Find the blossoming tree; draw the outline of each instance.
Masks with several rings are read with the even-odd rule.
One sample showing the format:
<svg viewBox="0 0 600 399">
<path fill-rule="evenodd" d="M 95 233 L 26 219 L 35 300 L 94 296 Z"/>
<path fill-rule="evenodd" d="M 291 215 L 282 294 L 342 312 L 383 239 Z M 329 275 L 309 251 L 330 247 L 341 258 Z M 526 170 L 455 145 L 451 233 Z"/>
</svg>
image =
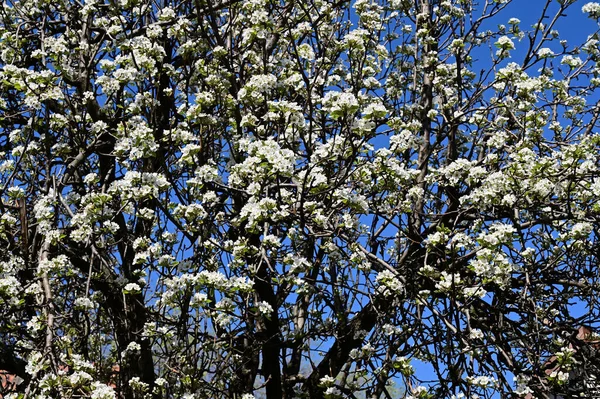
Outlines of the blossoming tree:
<svg viewBox="0 0 600 399">
<path fill-rule="evenodd" d="M 510 1 L 430 0 L 4 0 L 0 13 L 0 369 L 10 374 L 16 388 L 4 398 L 409 398 L 443 398 L 541 395 L 550 391 L 580 392 L 592 352 L 576 349 L 579 325 L 600 325 L 598 258 L 600 221 L 599 42 L 593 28 L 575 45 L 562 39 L 556 28 L 565 14 L 583 14 L 593 22 L 600 16 L 600 4 L 561 0 L 538 1 L 538 15 L 514 15 Z"/>
</svg>

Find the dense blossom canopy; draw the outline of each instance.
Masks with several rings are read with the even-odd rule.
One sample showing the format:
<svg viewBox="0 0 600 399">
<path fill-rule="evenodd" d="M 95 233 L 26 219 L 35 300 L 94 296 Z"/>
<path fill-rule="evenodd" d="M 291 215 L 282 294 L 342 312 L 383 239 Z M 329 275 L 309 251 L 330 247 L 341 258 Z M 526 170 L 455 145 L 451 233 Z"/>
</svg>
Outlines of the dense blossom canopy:
<svg viewBox="0 0 600 399">
<path fill-rule="evenodd" d="M 578 326 L 599 327 L 600 179 L 600 50 L 596 25 L 600 4 L 567 0 L 538 0 L 537 15 L 524 15 L 508 0 L 5 0 L 0 10 L 0 364 L 14 382 L 4 398 L 174 398 L 436 398 L 539 397 L 548 391 L 584 394 L 596 360 L 588 344 L 596 338 L 576 339 Z M 577 44 L 565 41 L 556 29 L 567 14 L 591 27 Z"/>
</svg>

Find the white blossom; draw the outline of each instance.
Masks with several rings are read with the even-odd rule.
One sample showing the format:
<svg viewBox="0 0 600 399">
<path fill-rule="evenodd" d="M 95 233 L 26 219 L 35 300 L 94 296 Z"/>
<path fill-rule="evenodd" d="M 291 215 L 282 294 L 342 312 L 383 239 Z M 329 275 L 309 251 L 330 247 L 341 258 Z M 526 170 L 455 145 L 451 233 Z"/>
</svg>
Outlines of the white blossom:
<svg viewBox="0 0 600 399">
<path fill-rule="evenodd" d="M 600 14 L 600 3 L 594 2 L 589 2 L 582 6 L 582 9 L 581 9 L 583 13 L 589 14 L 590 17 L 598 17 Z"/>
<path fill-rule="evenodd" d="M 136 283 L 129 283 L 124 286 L 123 290 L 125 293 L 129 293 L 133 294 L 141 292 L 141 287 Z"/>
<path fill-rule="evenodd" d="M 114 390 L 109 386 L 95 381 L 92 385 L 94 389 L 91 393 L 91 399 L 116 399 L 116 394 Z"/>
<path fill-rule="evenodd" d="M 273 311 L 273 307 L 268 303 L 264 301 L 262 301 L 257 304 L 259 312 L 264 315 L 266 316 L 270 316 L 271 315 Z"/>
</svg>

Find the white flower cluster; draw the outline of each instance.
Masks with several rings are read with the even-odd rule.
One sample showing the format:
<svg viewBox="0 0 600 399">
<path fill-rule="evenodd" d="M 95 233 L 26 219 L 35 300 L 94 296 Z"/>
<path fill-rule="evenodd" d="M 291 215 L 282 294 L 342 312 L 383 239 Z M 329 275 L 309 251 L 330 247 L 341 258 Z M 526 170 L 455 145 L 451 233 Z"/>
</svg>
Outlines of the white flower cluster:
<svg viewBox="0 0 600 399">
<path fill-rule="evenodd" d="M 487 295 L 487 291 L 483 288 L 480 286 L 473 286 L 471 287 L 464 287 L 463 290 L 463 297 L 469 300 L 473 299 L 474 298 L 482 298 L 486 296 Z"/>
<path fill-rule="evenodd" d="M 378 102 L 373 102 L 365 107 L 362 112 L 365 119 L 369 120 L 373 119 L 377 119 L 385 117 L 388 112 L 387 108 L 382 103 Z"/>
<path fill-rule="evenodd" d="M 165 378 L 161 377 L 160 377 L 155 380 L 155 385 L 159 387 L 164 387 L 168 386 L 168 382 Z"/>
<path fill-rule="evenodd" d="M 70 384 L 74 386 L 82 384 L 85 384 L 90 381 L 93 380 L 92 376 L 88 373 L 84 371 L 75 371 L 74 373 L 69 376 L 69 380 Z"/>
<path fill-rule="evenodd" d="M 449 238 L 447 234 L 445 232 L 441 231 L 436 231 L 435 233 L 429 234 L 425 240 L 426 245 L 429 246 L 434 246 L 442 244 L 446 244 Z"/>
<path fill-rule="evenodd" d="M 234 302 L 229 298 L 223 298 L 215 304 L 215 311 L 213 312 L 214 318 L 216 323 L 222 327 L 226 327 L 227 325 L 231 323 L 236 316 L 233 314 L 236 307 Z"/>
<path fill-rule="evenodd" d="M 317 142 L 315 145 L 315 149 L 311 158 L 311 162 L 316 162 L 320 160 L 329 159 L 334 159 L 338 157 L 344 156 L 348 149 L 343 142 L 334 136 L 324 142 Z"/>
<path fill-rule="evenodd" d="M 342 204 L 357 213 L 364 213 L 368 212 L 368 202 L 364 195 L 358 193 L 351 189 L 347 187 L 343 187 L 335 190 L 333 196 L 336 200 L 338 204 Z"/>
<path fill-rule="evenodd" d="M 148 384 L 144 382 L 138 377 L 134 377 L 129 380 L 128 384 L 134 391 L 142 393 L 146 392 L 148 390 L 149 386 Z"/>
<path fill-rule="evenodd" d="M 568 66 L 572 69 L 576 68 L 582 65 L 583 61 L 578 57 L 570 55 L 565 55 L 561 60 L 561 64 L 567 65 Z"/>
<path fill-rule="evenodd" d="M 202 293 L 195 293 L 191 299 L 190 304 L 191 306 L 199 308 L 200 307 L 206 306 L 209 302 L 208 296 L 206 294 Z"/>
<path fill-rule="evenodd" d="M 289 254 L 284 258 L 284 264 L 290 265 L 289 272 L 291 274 L 297 274 L 302 273 L 307 271 L 310 266 L 310 264 L 306 258 L 297 255 Z"/>
<path fill-rule="evenodd" d="M 488 232 L 482 232 L 478 235 L 477 240 L 479 244 L 485 247 L 496 247 L 500 245 L 507 245 L 511 243 L 514 234 L 516 233 L 516 229 L 511 225 L 506 224 L 502 223 L 495 223 L 490 226 Z"/>
<path fill-rule="evenodd" d="M 237 187 L 246 187 L 252 182 L 258 182 L 266 179 L 270 180 L 282 176 L 292 176 L 295 166 L 296 158 L 293 151 L 281 147 L 277 141 L 270 138 L 266 140 L 241 141 L 240 147 L 248 153 L 248 157 L 241 163 L 231 167 L 229 179 L 230 184 Z"/>
<path fill-rule="evenodd" d="M 390 138 L 390 143 L 389 148 L 392 152 L 401 153 L 411 148 L 415 148 L 419 145 L 420 139 L 414 132 L 409 129 L 403 129 L 393 134 Z"/>
<path fill-rule="evenodd" d="M 139 354 L 141 350 L 141 345 L 134 341 L 128 344 L 128 345 L 123 352 L 122 350 L 121 356 L 124 357 Z"/>
<path fill-rule="evenodd" d="M 384 296 L 397 295 L 402 295 L 405 289 L 404 285 L 396 276 L 396 275 L 389 270 L 383 270 L 376 275 L 376 280 L 379 285 L 378 291 L 380 291 Z"/>
<path fill-rule="evenodd" d="M 382 328 L 383 331 L 386 336 L 391 336 L 395 334 L 400 334 L 403 330 L 401 327 L 395 326 L 391 324 L 387 323 L 383 325 Z"/>
<path fill-rule="evenodd" d="M 83 371 L 92 372 L 96 369 L 92 362 L 84 360 L 83 356 L 75 353 L 71 353 L 70 355 L 64 355 L 60 358 L 65 362 L 71 363 L 73 367 L 73 370 L 79 371 Z"/>
<path fill-rule="evenodd" d="M 494 378 L 486 376 L 479 376 L 471 377 L 473 376 L 468 376 L 467 378 L 467 382 L 472 385 L 478 387 L 485 388 L 496 385 L 496 381 Z"/>
<path fill-rule="evenodd" d="M 162 174 L 133 171 L 127 171 L 123 177 L 113 182 L 109 188 L 108 192 L 112 194 L 118 194 L 124 203 L 130 200 L 134 200 L 138 201 L 144 199 L 152 197 L 158 197 L 161 191 L 166 189 L 171 185 Z"/>
<path fill-rule="evenodd" d="M 186 223 L 184 226 L 194 232 L 194 226 L 201 227 L 201 221 L 207 217 L 208 213 L 202 205 L 198 203 L 191 203 L 193 204 L 186 205 L 178 204 L 173 211 L 173 216 L 179 218 L 184 219 Z"/>
<path fill-rule="evenodd" d="M 315 54 L 313 49 L 311 45 L 307 43 L 303 43 L 297 47 L 298 56 L 305 59 L 310 61 L 314 60 L 315 56 Z"/>
<path fill-rule="evenodd" d="M 264 97 L 277 87 L 277 77 L 272 74 L 265 74 L 261 75 L 252 75 L 245 86 L 238 91 L 238 100 L 252 103 L 253 102 L 261 101 Z"/>
<path fill-rule="evenodd" d="M 413 375 L 415 370 L 411 363 L 410 359 L 409 359 L 405 357 L 397 357 L 394 361 L 394 368 L 401 372 L 403 375 L 407 377 Z"/>
<path fill-rule="evenodd" d="M 570 370 L 574 364 L 579 363 L 574 357 L 575 353 L 575 349 L 570 347 L 563 347 L 557 352 L 554 355 L 556 358 L 558 365 L 563 369 Z"/>
<path fill-rule="evenodd" d="M 344 42 L 348 47 L 350 49 L 359 51 L 364 50 L 365 46 L 365 42 L 368 42 L 370 33 L 367 30 L 358 28 L 360 29 L 355 29 L 350 31 L 344 38 Z"/>
<path fill-rule="evenodd" d="M 502 36 L 496 41 L 495 46 L 500 49 L 503 50 L 511 50 L 515 48 L 514 43 L 508 36 Z"/>
<path fill-rule="evenodd" d="M 108 96 L 112 95 L 118 91 L 121 85 L 118 79 L 109 77 L 108 75 L 102 75 L 96 79 L 96 83 L 101 87 L 103 92 Z M 122 77 L 122 73 L 118 74 Z"/>
<path fill-rule="evenodd" d="M 459 273 L 449 273 L 445 271 L 441 271 L 440 280 L 436 284 L 436 289 L 443 292 L 448 292 L 454 287 L 460 286 L 462 281 L 461 277 Z"/>
<path fill-rule="evenodd" d="M 539 198 L 544 199 L 553 193 L 556 185 L 547 178 L 543 178 L 535 182 L 530 193 L 535 195 Z"/>
<path fill-rule="evenodd" d="M 334 385 L 336 380 L 335 379 L 334 377 L 326 375 L 320 379 L 319 386 L 324 387 L 329 387 Z"/>
<path fill-rule="evenodd" d="M 131 48 L 132 56 L 126 58 L 128 62 L 132 57 L 138 67 L 147 70 L 152 75 L 157 72 L 157 67 L 165 56 L 165 51 L 161 46 L 154 42 L 150 38 L 143 36 L 136 36 L 126 44 Z"/>
<path fill-rule="evenodd" d="M 504 253 L 492 250 L 488 248 L 483 248 L 477 252 L 476 258 L 469 263 L 469 268 L 474 271 L 476 275 L 482 278 L 483 282 L 493 282 L 501 286 L 505 286 L 509 281 L 514 268 Z"/>
<path fill-rule="evenodd" d="M 560 385 L 564 384 L 568 381 L 570 376 L 568 372 L 558 370 L 554 370 L 549 374 L 548 378 L 549 380 L 554 382 L 558 385 Z"/>
<path fill-rule="evenodd" d="M 44 234 L 48 234 L 52 228 L 51 220 L 53 220 L 54 212 L 54 206 L 55 198 L 54 191 L 52 190 L 46 195 L 41 195 L 36 202 L 33 209 L 35 218 L 38 222 L 37 228 L 40 233 Z"/>
<path fill-rule="evenodd" d="M 158 16 L 160 21 L 168 21 L 172 20 L 177 17 L 176 16 L 176 12 L 173 8 L 169 7 L 164 7 L 159 11 Z"/>
<path fill-rule="evenodd" d="M 506 173 L 500 172 L 495 172 L 490 174 L 484 179 L 482 181 L 480 186 L 474 188 L 470 194 L 461 197 L 460 201 L 464 204 L 468 203 L 477 204 L 478 208 L 482 209 L 486 209 L 494 205 L 514 206 L 517 201 L 517 199 L 511 191 L 511 183 L 509 178 Z"/>
<path fill-rule="evenodd" d="M 268 104 L 270 112 L 264 117 L 267 119 L 276 121 L 285 120 L 287 124 L 285 131 L 287 137 L 292 141 L 294 140 L 298 131 L 304 130 L 306 126 L 306 122 L 302 107 L 296 102 L 279 99 L 276 101 L 269 101 Z M 254 126 L 258 123 L 258 119 L 253 115 L 245 115 L 246 122 L 250 126 Z"/>
<path fill-rule="evenodd" d="M 141 292 L 141 287 L 136 283 L 129 283 L 124 286 L 123 291 L 126 294 L 137 294 Z"/>
<path fill-rule="evenodd" d="M 219 172 L 216 166 L 211 164 L 205 164 L 195 170 L 194 174 L 196 179 L 202 183 L 206 182 L 217 181 L 220 179 Z M 190 179 L 187 183 L 189 184 Z"/>
<path fill-rule="evenodd" d="M 600 3 L 594 2 L 589 2 L 582 6 L 582 12 L 587 14 L 590 16 L 588 17 L 597 18 L 600 16 Z"/>
<path fill-rule="evenodd" d="M 578 239 L 587 239 L 593 230 L 593 227 L 591 223 L 587 222 L 578 222 L 573 225 L 568 235 L 569 238 Z"/>
<path fill-rule="evenodd" d="M 411 395 L 407 396 L 406 399 L 417 399 L 428 398 L 428 391 L 426 387 L 420 385 L 415 387 L 411 390 Z"/>
<path fill-rule="evenodd" d="M 107 87 L 111 87 L 111 88 L 117 84 L 127 84 L 135 81 L 140 75 L 139 71 L 134 67 L 122 67 L 124 68 L 119 68 L 113 73 L 114 79 L 107 81 L 108 85 Z M 100 81 L 107 76 L 103 76 L 97 79 Z"/>
<path fill-rule="evenodd" d="M 259 312 L 265 316 L 270 316 L 273 312 L 274 311 L 272 306 L 268 303 L 264 301 L 260 301 L 262 302 L 257 303 L 257 305 Z"/>
<path fill-rule="evenodd" d="M 17 304 L 19 300 L 19 294 L 22 290 L 21 282 L 17 279 L 16 275 L 24 266 L 23 259 L 15 255 L 11 255 L 8 260 L 0 262 L 0 306 L 4 300 L 11 304 Z"/>
<path fill-rule="evenodd" d="M 29 375 L 33 376 L 37 375 L 37 373 L 43 369 L 47 362 L 41 353 L 36 351 L 32 351 L 28 357 L 26 366 L 25 370 Z"/>
<path fill-rule="evenodd" d="M 328 91 L 322 99 L 323 110 L 331 114 L 332 118 L 336 119 L 345 115 L 350 115 L 357 111 L 359 107 L 358 99 L 351 92 Z"/>
<path fill-rule="evenodd" d="M 327 399 L 336 399 L 341 398 L 342 393 L 339 388 L 335 387 L 329 387 L 325 390 L 324 394 L 324 398 Z"/>
<path fill-rule="evenodd" d="M 245 12 L 245 19 L 250 26 L 242 30 L 242 41 L 245 45 L 250 41 L 256 38 L 265 39 L 269 33 L 269 32 L 266 28 L 271 20 L 271 18 L 267 10 L 266 0 L 248 0 L 243 3 L 243 9 Z"/>
<path fill-rule="evenodd" d="M 91 385 L 93 386 L 93 390 L 91 394 L 91 399 L 116 399 L 116 394 L 112 387 L 99 382 L 95 382 Z"/>
<path fill-rule="evenodd" d="M 254 230 L 259 222 L 270 220 L 276 221 L 288 216 L 287 206 L 279 206 L 275 200 L 271 198 L 263 198 L 257 202 L 253 197 L 241 210 L 239 216 L 239 221 L 246 221 L 247 223 L 246 228 L 250 230 Z"/>
<path fill-rule="evenodd" d="M 119 138 L 115 145 L 114 154 L 121 158 L 127 158 L 133 161 L 144 158 L 149 158 L 154 156 L 159 147 L 154 138 L 154 131 L 146 122 L 142 117 L 134 117 L 125 124 L 120 126 L 118 130 Z"/>
<path fill-rule="evenodd" d="M 518 375 L 513 378 L 516 384 L 516 386 L 513 392 L 519 396 L 524 397 L 533 393 L 532 389 L 528 386 L 529 382 L 532 379 L 528 376 L 522 375 Z"/>
<path fill-rule="evenodd" d="M 86 297 L 78 297 L 74 302 L 74 306 L 79 309 L 85 310 L 94 309 L 96 305 L 90 298 Z"/>
<path fill-rule="evenodd" d="M 78 242 L 84 242 L 90 238 L 94 232 L 98 232 L 97 222 L 102 222 L 104 228 L 113 233 L 118 230 L 118 225 L 111 220 L 115 210 L 111 207 L 112 195 L 99 192 L 90 192 L 80 199 L 80 206 L 76 213 L 71 219 L 70 224 L 74 229 L 71 233 L 71 238 Z"/>
<path fill-rule="evenodd" d="M 225 292 L 236 292 L 243 294 L 252 292 L 254 283 L 247 278 L 234 276 L 227 278 L 222 272 L 204 270 L 199 273 L 185 273 L 165 280 L 166 291 L 162 294 L 161 303 L 165 305 L 172 304 L 173 299 L 183 292 L 191 288 L 197 289 L 206 288 L 213 288 Z M 197 293 L 193 295 L 192 304 L 197 307 L 206 305 L 208 302 L 208 297 L 202 293 Z"/>
<path fill-rule="evenodd" d="M 134 264 L 139 265 L 143 264 L 151 258 L 158 258 L 160 262 L 169 262 L 169 255 L 164 255 L 168 258 L 161 257 L 163 247 L 158 243 L 150 244 L 150 239 L 143 237 L 138 237 L 134 242 L 134 248 L 136 251 L 133 262 Z M 141 277 L 138 281 L 139 284 L 145 285 L 145 280 L 142 279 L 146 274 L 138 276 Z"/>
<path fill-rule="evenodd" d="M 456 185 L 460 183 L 471 184 L 478 181 L 485 176 L 487 172 L 484 167 L 477 165 L 477 161 L 472 161 L 462 158 L 460 158 L 445 166 L 437 170 L 437 174 L 439 174 L 452 185 Z"/>
<path fill-rule="evenodd" d="M 295 179 L 297 184 L 310 188 L 326 187 L 328 179 L 324 172 L 323 168 L 319 166 L 309 166 L 308 168 L 297 172 Z"/>
<path fill-rule="evenodd" d="M 538 57 L 541 58 L 549 58 L 554 56 L 556 54 L 549 48 L 543 47 L 545 48 L 540 48 L 537 53 Z"/>
<path fill-rule="evenodd" d="M 469 338 L 474 340 L 479 339 L 483 339 L 484 335 L 482 331 L 482 330 L 476 328 L 472 328 L 469 334 Z"/>
<path fill-rule="evenodd" d="M 48 259 L 38 262 L 38 267 L 37 271 L 38 275 L 55 272 L 61 272 L 65 273 L 70 269 L 71 265 L 70 261 L 66 255 L 61 254 L 49 260 Z"/>
</svg>

